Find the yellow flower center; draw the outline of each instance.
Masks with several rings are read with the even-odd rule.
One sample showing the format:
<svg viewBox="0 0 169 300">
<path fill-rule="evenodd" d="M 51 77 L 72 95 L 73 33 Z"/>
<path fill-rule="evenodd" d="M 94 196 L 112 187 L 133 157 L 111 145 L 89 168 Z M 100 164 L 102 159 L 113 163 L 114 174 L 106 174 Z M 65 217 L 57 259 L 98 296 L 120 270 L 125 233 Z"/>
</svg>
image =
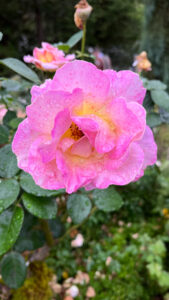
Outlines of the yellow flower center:
<svg viewBox="0 0 169 300">
<path fill-rule="evenodd" d="M 52 62 L 54 59 L 54 58 L 53 54 L 47 51 L 45 51 L 45 52 L 38 55 L 38 58 L 41 62 L 48 63 Z"/>
</svg>

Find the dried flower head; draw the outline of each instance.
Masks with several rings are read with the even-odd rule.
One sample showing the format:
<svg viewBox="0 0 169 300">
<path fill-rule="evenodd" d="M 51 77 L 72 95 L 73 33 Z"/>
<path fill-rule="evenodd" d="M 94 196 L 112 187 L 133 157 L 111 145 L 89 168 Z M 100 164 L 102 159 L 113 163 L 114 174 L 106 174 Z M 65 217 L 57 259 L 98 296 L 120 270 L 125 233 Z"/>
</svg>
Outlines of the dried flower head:
<svg viewBox="0 0 169 300">
<path fill-rule="evenodd" d="M 76 10 L 74 16 L 74 20 L 76 25 L 79 29 L 83 29 L 83 27 L 91 13 L 93 8 L 92 9 L 92 5 L 91 7 L 86 0 L 80 0 L 78 4 L 75 5 Z"/>
</svg>

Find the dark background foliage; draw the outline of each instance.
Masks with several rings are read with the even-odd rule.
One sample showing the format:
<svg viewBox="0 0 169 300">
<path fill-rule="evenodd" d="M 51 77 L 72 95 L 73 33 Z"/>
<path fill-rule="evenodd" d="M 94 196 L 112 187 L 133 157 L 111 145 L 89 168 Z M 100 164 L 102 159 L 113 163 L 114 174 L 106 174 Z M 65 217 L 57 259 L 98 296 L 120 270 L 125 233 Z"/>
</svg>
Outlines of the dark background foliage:
<svg viewBox="0 0 169 300">
<path fill-rule="evenodd" d="M 66 42 L 69 37 L 78 30 L 73 21 L 74 7 L 78 0 L 66 0 L 62 1 L 54 0 L 36 0 L 32 1 L 24 0 L 10 0 L 7 5 L 6 0 L 1 0 L 0 5 L 1 16 L 0 21 L 0 29 L 4 34 L 3 46 L 0 49 L 0 57 L 4 57 L 8 56 L 21 58 L 26 53 L 31 53 L 32 49 L 35 45 L 40 46 L 41 41 L 47 41 L 52 43 L 60 41 Z M 118 65 L 117 61 L 122 64 L 131 63 L 133 54 L 138 48 L 142 25 L 143 5 L 140 0 L 91 0 L 90 3 L 93 7 L 93 12 L 88 25 L 87 46 L 98 46 L 102 48 L 112 56 Z"/>
</svg>

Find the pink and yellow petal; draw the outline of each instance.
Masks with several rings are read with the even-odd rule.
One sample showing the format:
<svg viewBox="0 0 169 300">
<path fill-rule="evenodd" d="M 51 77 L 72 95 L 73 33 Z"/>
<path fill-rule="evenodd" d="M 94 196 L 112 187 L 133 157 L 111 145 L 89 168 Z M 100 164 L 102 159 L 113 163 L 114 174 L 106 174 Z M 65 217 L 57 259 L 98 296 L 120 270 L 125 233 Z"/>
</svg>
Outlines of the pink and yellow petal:
<svg viewBox="0 0 169 300">
<path fill-rule="evenodd" d="M 66 64 L 56 72 L 53 81 L 53 85 L 56 89 L 61 88 L 66 91 L 71 92 L 76 88 L 80 88 L 83 92 L 85 97 L 85 101 L 95 105 L 97 107 L 101 107 L 106 101 L 109 94 L 110 85 L 109 80 L 105 74 L 101 71 L 96 68 L 93 64 L 82 61 L 76 61 L 76 60 L 67 64 Z"/>
<path fill-rule="evenodd" d="M 138 74 L 131 71 L 121 71 L 117 72 L 110 70 L 105 70 L 104 72 L 110 80 L 112 92 L 113 97 L 123 97 L 125 98 L 127 102 L 134 101 L 138 102 L 138 103 L 142 104 L 146 93 L 146 89 L 143 86 L 143 84 Z"/>
<path fill-rule="evenodd" d="M 141 140 L 137 141 L 137 143 L 142 149 L 144 153 L 144 159 L 143 168 L 144 170 L 147 166 L 152 165 L 156 162 L 157 158 L 157 146 L 155 142 L 153 134 L 151 130 L 147 125 L 143 136 Z"/>
<path fill-rule="evenodd" d="M 110 185 L 114 184 L 115 185 L 125 185 L 129 183 L 134 180 L 137 175 L 138 174 L 139 174 L 142 168 L 144 159 L 144 153 L 140 146 L 135 143 L 132 143 L 129 148 L 128 151 L 127 156 L 125 153 L 125 160 L 121 163 L 120 163 L 118 168 L 117 162 L 115 162 L 115 166 L 113 168 L 113 162 L 111 159 L 109 162 L 109 168 L 106 169 L 98 175 L 94 181 L 96 187 L 102 189 L 106 188 Z"/>
</svg>

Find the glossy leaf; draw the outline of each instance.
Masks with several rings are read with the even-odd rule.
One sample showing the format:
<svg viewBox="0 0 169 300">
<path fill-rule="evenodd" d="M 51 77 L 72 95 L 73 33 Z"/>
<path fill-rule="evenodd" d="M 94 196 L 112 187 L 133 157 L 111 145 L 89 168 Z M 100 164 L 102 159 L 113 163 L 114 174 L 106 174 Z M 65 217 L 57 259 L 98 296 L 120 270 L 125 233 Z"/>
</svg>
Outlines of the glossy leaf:
<svg viewBox="0 0 169 300">
<path fill-rule="evenodd" d="M 23 209 L 20 207 L 16 207 L 13 209 L 9 209 L 0 214 L 0 255 L 4 254 L 6 252 L 12 247 L 16 240 L 20 232 L 22 225 L 24 217 Z"/>
<path fill-rule="evenodd" d="M 92 205 L 90 200 L 87 195 L 77 194 L 73 194 L 69 196 L 67 203 L 67 207 L 68 213 L 72 219 L 74 223 L 81 223 L 89 214 L 91 210 Z"/>
<path fill-rule="evenodd" d="M 65 51 L 63 52 L 68 53 L 68 52 L 70 48 L 71 47 L 67 44 L 56 44 L 57 48 L 60 50 Z"/>
<path fill-rule="evenodd" d="M 7 127 L 3 125 L 0 125 L 0 145 L 7 143 L 8 143 L 9 132 Z"/>
<path fill-rule="evenodd" d="M 11 288 L 16 289 L 20 287 L 23 283 L 26 277 L 27 269 L 25 261 L 22 255 L 16 252 L 11 252 L 3 257 L 1 264 L 1 270 L 2 278 L 6 285 Z"/>
<path fill-rule="evenodd" d="M 56 199 L 54 199 L 38 197 L 35 196 L 30 194 L 24 193 L 22 197 L 25 208 L 32 214 L 40 218 L 45 219 L 54 219 L 56 216 L 57 212 L 57 208 Z"/>
<path fill-rule="evenodd" d="M 80 31 L 76 33 L 65 43 L 68 44 L 70 48 L 71 48 L 77 44 L 82 38 L 83 34 L 83 31 Z"/>
<path fill-rule="evenodd" d="M 9 145 L 7 145 L 0 149 L 0 177 L 10 178 L 14 176 L 18 171 L 19 170 L 17 166 L 17 162 L 15 154 L 13 153 L 11 149 L 11 145 L 7 144 Z"/>
<path fill-rule="evenodd" d="M 19 192 L 19 185 L 17 181 L 13 179 L 9 179 L 5 180 L 1 180 L 0 183 L 0 213 L 7 208 L 17 199 Z"/>
<path fill-rule="evenodd" d="M 13 58 L 8 58 L 0 60 L 0 63 L 4 65 L 20 75 L 29 80 L 35 83 L 40 83 L 40 80 L 35 72 L 33 71 L 25 64 L 21 61 L 17 59 Z"/>
<path fill-rule="evenodd" d="M 148 126 L 150 126 L 152 128 L 160 125 L 162 122 L 159 114 L 157 113 L 151 112 L 153 113 L 148 113 L 147 116 L 147 122 L 146 122 Z"/>
<path fill-rule="evenodd" d="M 147 90 L 165 90 L 167 88 L 166 84 L 165 84 L 159 80 L 146 80 L 145 82 L 144 80 L 144 85 Z"/>
<path fill-rule="evenodd" d="M 5 126 L 9 126 L 9 122 L 14 119 L 17 118 L 16 112 L 11 110 L 10 111 L 9 109 L 3 118 L 3 123 Z"/>
<path fill-rule="evenodd" d="M 12 119 L 9 123 L 9 126 L 14 129 L 17 129 L 18 125 L 24 120 L 21 118 L 14 118 L 16 119 Z"/>
<path fill-rule="evenodd" d="M 57 196 L 65 193 L 66 192 L 62 189 L 58 190 L 49 190 L 43 189 L 37 185 L 35 183 L 32 177 L 28 173 L 22 172 L 20 179 L 20 182 L 21 186 L 26 193 L 27 191 L 27 193 L 42 197 L 46 197 Z"/>
<path fill-rule="evenodd" d="M 123 201 L 121 195 L 116 191 L 114 187 L 110 186 L 109 188 L 101 190 L 95 189 L 92 195 L 96 206 L 101 210 L 106 211 L 104 212 L 116 211 L 120 209 L 123 204 Z"/>
<path fill-rule="evenodd" d="M 8 110 L 3 119 L 3 123 L 5 126 L 9 126 L 10 121 L 16 118 L 17 118 L 16 112 L 9 110 Z"/>
<path fill-rule="evenodd" d="M 155 90 L 151 91 L 151 96 L 154 103 L 158 105 L 158 106 L 163 108 L 167 111 L 169 111 L 169 96 L 167 92 L 163 90 Z"/>
<path fill-rule="evenodd" d="M 23 224 L 22 229 L 16 242 L 14 246 L 15 251 L 19 251 L 21 253 L 27 250 L 30 251 L 35 250 L 43 246 L 44 245 L 46 241 L 45 236 L 40 227 L 38 218 L 29 213 L 30 212 L 25 211 L 25 215 Z"/>
</svg>

